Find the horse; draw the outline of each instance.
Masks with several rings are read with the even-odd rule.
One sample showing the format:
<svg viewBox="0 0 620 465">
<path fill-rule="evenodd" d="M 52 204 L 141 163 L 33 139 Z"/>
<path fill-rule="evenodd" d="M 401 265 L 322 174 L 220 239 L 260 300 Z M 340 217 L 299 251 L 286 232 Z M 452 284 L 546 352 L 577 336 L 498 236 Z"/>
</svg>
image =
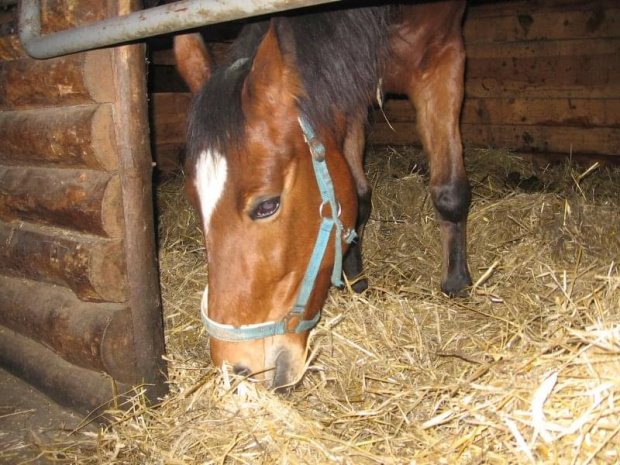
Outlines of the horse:
<svg viewBox="0 0 620 465">
<path fill-rule="evenodd" d="M 186 194 L 201 219 L 207 254 L 208 276 L 200 311 L 210 338 L 211 358 L 218 365 L 228 362 L 235 373 L 265 382 L 274 388 L 288 387 L 300 381 L 306 361 L 308 333 L 317 323 L 331 284 L 342 286 L 342 273 L 356 292 L 362 292 L 369 286 L 362 267 L 362 234 L 371 210 L 371 187 L 364 173 L 363 160 L 366 122 L 370 105 L 384 94 L 406 94 L 416 109 L 418 130 L 430 164 L 430 193 L 439 225 L 442 250 L 442 292 L 454 297 L 471 285 L 466 252 L 466 224 L 471 196 L 463 160 L 459 121 L 464 89 L 465 52 L 462 35 L 464 0 L 452 0 L 427 3 L 352 7 L 351 3 L 314 10 L 277 15 L 265 21 L 246 24 L 231 48 L 231 59 L 217 69 L 199 34 L 176 35 L 173 46 L 178 69 L 194 96 L 187 129 Z"/>
</svg>

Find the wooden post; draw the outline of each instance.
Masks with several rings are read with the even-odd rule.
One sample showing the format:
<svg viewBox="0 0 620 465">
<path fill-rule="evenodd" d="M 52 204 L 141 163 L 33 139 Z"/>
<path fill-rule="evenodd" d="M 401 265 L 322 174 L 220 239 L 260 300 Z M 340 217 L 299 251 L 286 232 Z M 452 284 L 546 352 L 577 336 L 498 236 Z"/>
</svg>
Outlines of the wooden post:
<svg viewBox="0 0 620 465">
<path fill-rule="evenodd" d="M 115 104 L 116 135 L 119 149 L 119 168 L 123 193 L 124 221 L 126 230 L 125 245 L 129 291 L 128 305 L 132 308 L 136 365 L 143 380 L 153 384 L 149 391 L 149 396 L 154 399 L 168 391 L 165 382 L 166 365 L 161 356 L 164 352 L 163 325 L 156 257 L 152 192 L 152 159 L 149 146 L 146 78 L 145 71 L 145 45 L 131 45 L 114 48 L 115 78 L 118 98 Z M 125 14 L 135 9 L 138 2 L 127 0 L 119 0 L 119 15 Z"/>
</svg>

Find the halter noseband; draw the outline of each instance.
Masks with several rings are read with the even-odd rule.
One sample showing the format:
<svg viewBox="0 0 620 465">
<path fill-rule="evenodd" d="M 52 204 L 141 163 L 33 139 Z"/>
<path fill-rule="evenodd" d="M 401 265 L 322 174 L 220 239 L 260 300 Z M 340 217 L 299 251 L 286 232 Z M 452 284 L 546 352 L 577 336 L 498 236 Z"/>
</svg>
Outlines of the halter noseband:
<svg viewBox="0 0 620 465">
<path fill-rule="evenodd" d="M 312 162 L 316 179 L 322 200 L 319 210 L 321 222 L 317 239 L 296 300 L 292 308 L 282 320 L 248 325 L 243 325 L 239 327 L 218 323 L 208 317 L 208 285 L 205 289 L 201 305 L 201 316 L 207 331 L 211 336 L 217 339 L 230 342 L 240 342 L 293 333 L 298 334 L 316 327 L 321 315 L 321 309 L 312 319 L 303 319 L 304 313 L 328 245 L 332 230 L 335 229 L 335 261 L 331 277 L 332 283 L 336 286 L 342 286 L 342 239 L 349 245 L 357 236 L 355 229 L 345 229 L 339 219 L 341 208 L 336 198 L 333 183 L 325 159 L 326 152 L 325 147 L 318 138 L 313 128 L 305 116 L 299 116 L 299 123 L 312 156 Z M 331 217 L 324 216 L 324 208 L 326 204 L 330 206 Z M 299 319 L 297 325 L 291 330 L 289 323 L 294 317 Z"/>
</svg>

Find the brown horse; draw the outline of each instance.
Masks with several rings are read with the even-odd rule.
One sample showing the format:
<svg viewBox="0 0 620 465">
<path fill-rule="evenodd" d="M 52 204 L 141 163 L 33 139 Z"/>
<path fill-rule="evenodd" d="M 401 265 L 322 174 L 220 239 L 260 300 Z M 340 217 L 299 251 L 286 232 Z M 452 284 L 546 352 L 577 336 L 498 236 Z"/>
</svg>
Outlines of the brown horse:
<svg viewBox="0 0 620 465">
<path fill-rule="evenodd" d="M 463 96 L 464 50 L 461 25 L 466 2 L 459 0 L 410 5 L 352 8 L 333 6 L 321 12 L 289 14 L 246 26 L 234 46 L 229 66 L 214 70 L 208 51 L 198 35 L 179 36 L 174 40 L 178 69 L 195 95 L 188 131 L 187 192 L 202 221 L 208 257 L 209 284 L 203 298 L 202 315 L 211 337 L 211 352 L 214 363 L 230 362 L 237 373 L 254 374 L 278 387 L 296 382 L 304 367 L 308 332 L 317 322 L 331 282 L 339 285 L 341 268 L 354 289 L 360 293 L 369 285 L 362 275 L 361 242 L 364 225 L 369 216 L 371 190 L 363 169 L 364 129 L 369 107 L 381 92 L 407 94 L 417 111 L 418 128 L 430 163 L 430 191 L 440 227 L 443 252 L 442 291 L 454 296 L 471 284 L 466 258 L 466 222 L 470 201 L 470 191 L 463 162 L 459 118 Z"/>
</svg>

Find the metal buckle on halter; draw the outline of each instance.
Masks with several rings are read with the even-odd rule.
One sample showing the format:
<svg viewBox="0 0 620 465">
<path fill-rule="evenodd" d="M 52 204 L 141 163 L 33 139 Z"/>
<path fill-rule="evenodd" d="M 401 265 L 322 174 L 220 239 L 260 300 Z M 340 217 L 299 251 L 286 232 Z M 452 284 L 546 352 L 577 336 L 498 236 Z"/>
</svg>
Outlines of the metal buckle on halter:
<svg viewBox="0 0 620 465">
<path fill-rule="evenodd" d="M 296 333 L 296 330 L 299 323 L 303 318 L 303 313 L 298 313 L 288 312 L 280 321 L 283 325 L 283 330 L 284 334 L 292 334 Z M 298 320 L 296 324 L 291 328 L 290 324 L 293 318 L 297 318 Z"/>
<path fill-rule="evenodd" d="M 333 215 L 333 211 L 331 217 L 325 217 L 323 210 L 326 204 L 330 204 L 330 200 L 326 200 L 321 203 L 321 204 L 319 208 L 319 214 L 321 219 L 328 218 L 326 219 L 331 219 L 335 220 L 335 219 L 340 217 L 342 212 L 342 208 L 340 202 L 337 201 L 338 210 L 337 215 L 335 218 Z"/>
</svg>

